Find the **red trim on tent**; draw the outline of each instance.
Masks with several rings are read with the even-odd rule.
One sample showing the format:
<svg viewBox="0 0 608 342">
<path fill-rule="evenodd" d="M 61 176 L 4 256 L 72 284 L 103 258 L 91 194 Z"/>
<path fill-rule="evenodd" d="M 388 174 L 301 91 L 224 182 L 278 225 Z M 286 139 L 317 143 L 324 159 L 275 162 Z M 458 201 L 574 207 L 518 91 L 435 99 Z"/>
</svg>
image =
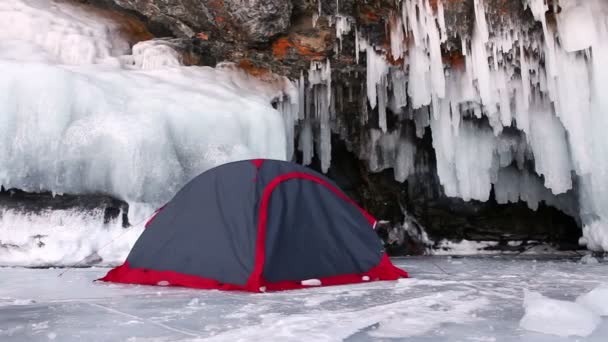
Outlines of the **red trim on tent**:
<svg viewBox="0 0 608 342">
<path fill-rule="evenodd" d="M 281 183 L 294 179 L 303 179 L 318 183 L 326 187 L 339 197 L 357 207 L 372 226 L 376 223 L 376 219 L 341 191 L 326 181 L 316 176 L 302 172 L 291 172 L 279 176 L 272 180 L 266 187 L 263 192 L 260 204 L 258 223 L 258 231 L 256 243 L 256 251 L 254 269 L 248 280 L 247 285 L 248 290 L 257 292 L 260 287 L 266 285 L 262 276 L 265 260 L 265 250 L 266 228 L 268 217 L 268 208 L 272 193 Z M 382 267 L 382 261 L 377 267 Z M 390 281 L 395 279 L 386 279 Z M 390 265 L 390 260 L 387 259 Z M 346 275 L 341 277 L 347 277 Z"/>
<path fill-rule="evenodd" d="M 395 280 L 408 277 L 408 273 L 394 266 L 386 254 L 384 254 L 379 264 L 367 272 L 359 274 L 350 274 L 319 278 L 321 286 L 330 286 L 352 284 L 369 282 L 374 281 L 380 281 Z M 316 287 L 314 286 L 303 285 L 301 281 L 282 281 L 284 282 L 270 283 L 265 285 L 267 291 L 278 291 Z"/>
<path fill-rule="evenodd" d="M 256 168 L 256 174 L 253 180 L 253 182 L 257 182 L 259 172 L 265 160 L 263 159 L 255 159 L 250 161 Z"/>
<path fill-rule="evenodd" d="M 223 284 L 215 280 L 181 273 L 172 271 L 160 271 L 137 268 L 131 268 L 126 260 L 124 264 L 109 271 L 106 276 L 100 279 L 100 281 L 121 283 L 150 285 L 177 286 L 204 289 L 235 290 L 239 290 L 243 291 L 247 290 L 245 287 L 231 284 Z"/>
<path fill-rule="evenodd" d="M 250 160 L 251 163 L 254 164 L 257 169 L 260 169 L 265 160 L 263 159 L 253 159 L 255 160 Z"/>
<path fill-rule="evenodd" d="M 154 221 L 157 216 L 166 206 L 167 205 L 164 205 L 156 210 L 147 222 L 145 223 L 144 228 L 146 228 Z"/>
<path fill-rule="evenodd" d="M 124 264 L 109 271 L 107 275 L 99 281 L 133 284 L 153 285 L 185 287 L 203 289 L 213 289 L 229 291 L 249 291 L 256 292 L 289 290 L 315 287 L 304 285 L 297 281 L 285 281 L 281 282 L 264 284 L 256 289 L 251 289 L 247 286 L 243 286 L 230 284 L 221 283 L 215 280 L 171 271 L 160 271 L 136 268 L 131 268 L 127 261 Z M 406 272 L 394 266 L 385 253 L 377 266 L 364 273 L 333 276 L 329 277 L 319 278 L 321 286 L 331 286 L 360 283 L 383 280 L 395 280 L 408 277 Z"/>
</svg>

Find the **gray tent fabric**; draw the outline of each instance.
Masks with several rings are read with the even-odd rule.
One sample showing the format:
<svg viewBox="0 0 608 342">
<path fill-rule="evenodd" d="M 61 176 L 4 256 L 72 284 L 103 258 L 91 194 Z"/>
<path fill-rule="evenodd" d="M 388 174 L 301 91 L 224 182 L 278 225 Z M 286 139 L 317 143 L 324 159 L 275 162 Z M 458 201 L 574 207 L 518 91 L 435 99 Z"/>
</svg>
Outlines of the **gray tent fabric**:
<svg viewBox="0 0 608 342">
<path fill-rule="evenodd" d="M 256 292 L 262 283 L 273 284 L 364 273 L 379 268 L 387 278 L 394 279 L 408 274 L 393 267 L 385 254 L 381 241 L 374 231 L 367 215 L 343 194 L 333 182 L 316 172 L 298 164 L 273 160 L 252 160 L 228 163 L 203 173 L 184 186 L 164 208 L 151 220 L 131 251 L 124 265 L 112 270 L 102 280 L 107 281 L 154 284 L 159 279 L 174 278 L 181 285 L 205 288 L 243 289 Z"/>
<path fill-rule="evenodd" d="M 240 285 L 244 285 L 253 269 L 257 231 L 255 204 L 258 196 L 255 185 L 256 167 L 251 163 L 231 163 L 222 167 L 213 169 L 194 179 L 181 190 L 157 216 L 137 241 L 127 259 L 132 267 L 151 269 L 163 271 L 168 270 L 201 277 L 215 279 L 221 282 Z"/>
<path fill-rule="evenodd" d="M 274 190 L 269 207 L 269 219 L 266 227 L 266 261 L 264 269 L 264 278 L 272 282 L 291 280 L 296 281 L 304 279 L 327 277 L 339 274 L 349 274 L 365 272 L 379 263 L 384 252 L 382 243 L 358 208 L 340 198 L 323 185 L 302 179 L 292 179 L 281 184 Z"/>
</svg>

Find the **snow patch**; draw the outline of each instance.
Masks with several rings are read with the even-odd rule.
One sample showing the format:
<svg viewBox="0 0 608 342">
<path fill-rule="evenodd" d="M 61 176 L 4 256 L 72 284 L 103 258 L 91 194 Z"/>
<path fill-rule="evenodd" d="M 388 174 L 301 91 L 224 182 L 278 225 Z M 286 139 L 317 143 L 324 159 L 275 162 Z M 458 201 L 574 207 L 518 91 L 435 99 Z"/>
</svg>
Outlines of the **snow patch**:
<svg viewBox="0 0 608 342">
<path fill-rule="evenodd" d="M 493 247 L 498 245 L 498 241 L 478 241 L 462 240 L 458 242 L 451 241 L 447 240 L 442 240 L 437 242 L 432 250 L 432 254 L 437 255 L 463 255 L 486 254 L 496 254 L 501 253 L 500 251 L 488 249 L 489 247 Z"/>
</svg>

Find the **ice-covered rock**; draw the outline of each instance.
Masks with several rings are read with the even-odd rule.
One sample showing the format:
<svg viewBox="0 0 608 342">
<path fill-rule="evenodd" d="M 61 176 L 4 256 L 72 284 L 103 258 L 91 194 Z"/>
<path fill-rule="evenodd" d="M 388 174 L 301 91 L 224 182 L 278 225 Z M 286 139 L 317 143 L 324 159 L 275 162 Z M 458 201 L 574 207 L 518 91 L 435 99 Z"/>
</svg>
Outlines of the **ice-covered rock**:
<svg viewBox="0 0 608 342">
<path fill-rule="evenodd" d="M 579 263 L 589 265 L 594 265 L 599 264 L 599 260 L 592 255 L 590 254 L 588 254 L 584 256 L 579 260 Z"/>
<path fill-rule="evenodd" d="M 122 263 L 133 245 L 143 230 L 143 223 L 128 229 L 123 228 L 119 218 L 104 225 L 104 210 L 82 211 L 73 209 L 69 210 L 50 210 L 37 213 L 33 212 L 27 213 L 19 211 L 3 209 L 0 213 L 0 266 L 82 266 L 95 264 L 108 266 Z M 151 208 L 141 208 L 139 215 L 145 215 Z M 134 211 L 133 216 L 139 216 Z M 133 204 L 133 210 L 137 211 Z"/>
</svg>

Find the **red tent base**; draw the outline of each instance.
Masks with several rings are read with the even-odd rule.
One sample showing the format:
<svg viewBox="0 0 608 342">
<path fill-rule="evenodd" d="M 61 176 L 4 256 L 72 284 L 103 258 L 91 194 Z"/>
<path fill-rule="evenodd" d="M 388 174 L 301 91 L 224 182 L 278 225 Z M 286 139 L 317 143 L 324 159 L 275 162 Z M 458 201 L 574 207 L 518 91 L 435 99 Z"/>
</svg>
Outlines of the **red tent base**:
<svg viewBox="0 0 608 342">
<path fill-rule="evenodd" d="M 221 283 L 215 280 L 180 273 L 171 271 L 161 271 L 133 268 L 132 269 L 126 261 L 123 265 L 109 271 L 107 275 L 99 280 L 101 281 L 134 284 L 153 285 L 187 287 L 201 289 L 212 289 L 230 291 L 244 291 L 255 292 L 278 291 L 308 288 L 317 286 L 304 285 L 300 282 L 294 281 L 286 281 L 274 283 L 269 283 L 263 280 L 259 281 L 260 286 L 249 284 L 245 286 Z M 339 275 L 335 276 L 320 278 L 320 286 L 330 286 L 362 283 L 374 281 L 384 281 L 395 280 L 408 277 L 408 273 L 394 266 L 385 254 L 378 265 L 364 273 L 358 274 Z"/>
</svg>

